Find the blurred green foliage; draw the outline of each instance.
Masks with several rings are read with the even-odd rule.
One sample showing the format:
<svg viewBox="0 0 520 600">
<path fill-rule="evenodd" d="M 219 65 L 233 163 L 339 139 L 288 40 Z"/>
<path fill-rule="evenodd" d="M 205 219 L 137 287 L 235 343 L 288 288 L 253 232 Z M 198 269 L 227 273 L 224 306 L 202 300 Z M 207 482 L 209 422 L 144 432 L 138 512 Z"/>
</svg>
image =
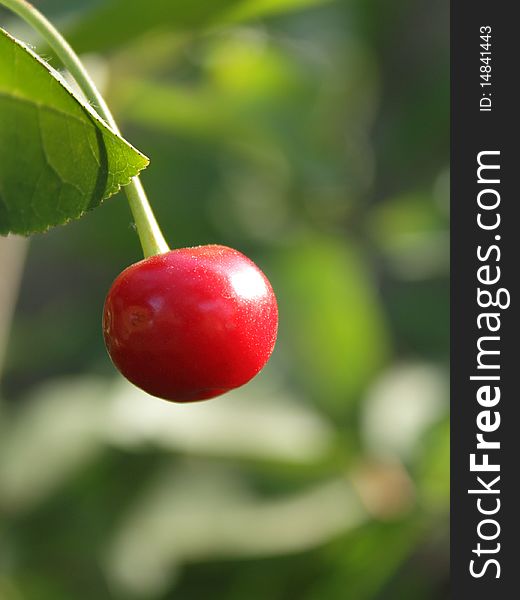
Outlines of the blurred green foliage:
<svg viewBox="0 0 520 600">
<path fill-rule="evenodd" d="M 102 89 L 126 137 L 152 159 L 142 179 L 171 246 L 221 243 L 236 247 L 253 258 L 271 278 L 280 303 L 280 337 L 271 362 L 252 384 L 214 401 L 181 407 L 147 397 L 117 376 L 105 352 L 99 325 L 104 295 L 117 272 L 140 257 L 139 243 L 122 193 L 77 222 L 31 239 L 3 367 L 0 419 L 0 600 L 180 599 L 257 600 L 424 600 L 448 598 L 448 543 L 449 453 L 447 379 L 448 339 L 448 3 L 412 2 L 278 0 L 160 1 L 43 0 L 36 3 L 69 36 Z M 2 11 L 1 22 L 12 33 L 35 44 L 30 32 Z M 10 263 L 9 246 L 1 247 L 0 263 Z"/>
</svg>

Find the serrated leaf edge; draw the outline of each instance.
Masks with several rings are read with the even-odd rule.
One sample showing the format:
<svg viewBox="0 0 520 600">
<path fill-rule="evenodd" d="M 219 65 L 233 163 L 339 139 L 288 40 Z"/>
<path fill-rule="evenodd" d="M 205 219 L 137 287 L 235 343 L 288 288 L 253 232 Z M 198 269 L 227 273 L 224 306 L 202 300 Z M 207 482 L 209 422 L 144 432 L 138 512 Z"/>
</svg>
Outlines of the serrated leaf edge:
<svg viewBox="0 0 520 600">
<path fill-rule="evenodd" d="M 146 164 L 144 168 L 150 163 L 149 158 L 136 148 L 118 133 L 112 129 L 100 115 L 96 112 L 95 108 L 82 97 L 78 96 L 77 94 L 67 82 L 58 70 L 54 68 L 22 41 L 16 38 L 0 26 L 0 32 L 27 52 L 55 78 L 58 82 L 89 114 L 100 126 L 112 134 L 124 143 L 124 144 L 146 160 Z"/>
<path fill-rule="evenodd" d="M 76 94 L 60 73 L 49 64 L 26 44 L 22 41 L 16 38 L 0 26 L 0 33 L 4 35 L 13 42 L 19 46 L 47 70 L 52 77 L 86 110 L 88 114 L 94 121 L 94 125 L 98 126 L 113 135 L 128 148 L 134 151 L 137 155 L 143 159 L 144 164 L 140 167 L 136 167 L 137 171 L 135 174 L 123 179 L 123 182 L 118 184 L 110 193 L 102 196 L 101 202 L 115 195 L 124 187 L 130 183 L 132 179 L 136 176 L 149 165 L 150 159 L 119 134 L 108 125 L 88 102 Z M 25 230 L 22 232 L 10 229 L 6 234 L 0 233 L 3 236 L 10 233 L 27 236 L 38 233 L 44 233 L 57 226 L 65 225 L 70 222 L 79 219 L 93 209 L 88 209 L 80 212 L 77 216 L 66 218 L 44 228 Z"/>
</svg>

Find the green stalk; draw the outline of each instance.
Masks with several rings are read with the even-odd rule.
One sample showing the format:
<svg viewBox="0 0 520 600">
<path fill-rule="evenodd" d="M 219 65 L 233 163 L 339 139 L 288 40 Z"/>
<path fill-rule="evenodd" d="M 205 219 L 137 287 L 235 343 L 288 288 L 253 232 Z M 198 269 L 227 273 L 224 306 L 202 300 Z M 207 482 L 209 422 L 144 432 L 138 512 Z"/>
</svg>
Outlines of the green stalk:
<svg viewBox="0 0 520 600">
<path fill-rule="evenodd" d="M 0 0 L 0 4 L 14 12 L 40 34 L 54 51 L 64 66 L 75 80 L 89 102 L 99 115 L 113 131 L 120 134 L 119 128 L 105 102 L 80 60 L 68 43 L 58 31 L 38 10 L 25 0 Z M 139 178 L 137 176 L 124 188 L 136 226 L 145 257 L 167 252 L 169 248 L 162 234 Z"/>
</svg>

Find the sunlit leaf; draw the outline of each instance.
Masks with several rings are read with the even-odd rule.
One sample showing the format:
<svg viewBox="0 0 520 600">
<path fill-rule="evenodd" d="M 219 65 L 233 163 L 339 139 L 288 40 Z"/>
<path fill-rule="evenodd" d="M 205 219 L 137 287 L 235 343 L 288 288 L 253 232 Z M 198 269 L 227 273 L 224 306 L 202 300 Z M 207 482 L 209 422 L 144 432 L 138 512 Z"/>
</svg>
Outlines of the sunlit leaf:
<svg viewBox="0 0 520 600">
<path fill-rule="evenodd" d="M 54 71 L 29 49 L 0 29 L 0 233 L 4 234 L 10 232 L 24 234 L 43 231 L 78 217 L 115 193 L 143 168 L 148 164 L 148 159 L 105 125 L 90 107 L 77 99 Z"/>
</svg>

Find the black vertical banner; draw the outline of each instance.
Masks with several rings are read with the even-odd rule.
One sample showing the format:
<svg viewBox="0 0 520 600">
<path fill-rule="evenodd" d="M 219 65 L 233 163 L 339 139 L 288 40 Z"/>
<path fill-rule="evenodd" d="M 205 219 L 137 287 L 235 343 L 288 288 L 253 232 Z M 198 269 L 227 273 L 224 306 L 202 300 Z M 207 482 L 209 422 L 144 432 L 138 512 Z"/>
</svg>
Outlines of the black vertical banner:
<svg viewBox="0 0 520 600">
<path fill-rule="evenodd" d="M 520 85 L 520 29 L 515 15 L 517 3 L 474 0 L 452 0 L 451 21 L 452 90 L 451 203 L 452 208 L 451 261 L 452 292 L 451 437 L 451 551 L 453 598 L 478 600 L 482 598 L 505 599 L 519 596 L 520 569 L 517 539 L 520 535 L 520 489 L 518 460 L 520 456 L 519 381 L 520 377 L 519 326 L 520 230 L 519 225 L 520 142 L 519 137 Z"/>
</svg>

